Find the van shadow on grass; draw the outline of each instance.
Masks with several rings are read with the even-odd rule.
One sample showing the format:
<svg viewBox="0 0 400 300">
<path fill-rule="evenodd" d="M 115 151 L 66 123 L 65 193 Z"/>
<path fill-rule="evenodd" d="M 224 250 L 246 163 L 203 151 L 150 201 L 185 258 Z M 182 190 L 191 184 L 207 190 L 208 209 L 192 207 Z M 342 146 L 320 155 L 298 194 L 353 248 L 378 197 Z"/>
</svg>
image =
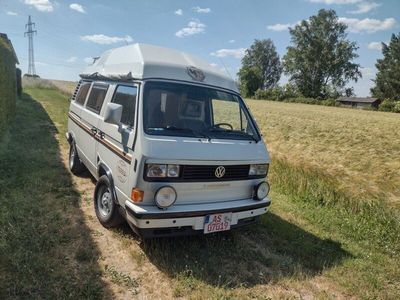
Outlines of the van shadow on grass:
<svg viewBox="0 0 400 300">
<path fill-rule="evenodd" d="M 314 235 L 272 213 L 267 213 L 258 225 L 218 235 L 165 239 L 148 240 L 142 243 L 142 248 L 152 263 L 169 276 L 184 279 L 189 277 L 189 284 L 194 279 L 212 286 L 232 288 L 239 287 L 249 287 L 259 284 L 272 283 L 284 278 L 293 278 L 300 279 L 320 274 L 325 269 L 337 265 L 350 256 L 336 241 L 321 239 Z"/>
<path fill-rule="evenodd" d="M 80 195 L 74 188 L 70 174 L 62 162 L 56 137 L 57 129 L 42 106 L 25 93 L 17 103 L 17 114 L 10 127 L 7 140 L 0 144 L 0 299 L 16 298 L 25 299 L 50 299 L 113 298 L 112 293 L 101 279 L 102 272 L 98 262 L 100 254 L 90 234 L 90 230 L 85 224 L 83 214 L 79 207 Z"/>
</svg>

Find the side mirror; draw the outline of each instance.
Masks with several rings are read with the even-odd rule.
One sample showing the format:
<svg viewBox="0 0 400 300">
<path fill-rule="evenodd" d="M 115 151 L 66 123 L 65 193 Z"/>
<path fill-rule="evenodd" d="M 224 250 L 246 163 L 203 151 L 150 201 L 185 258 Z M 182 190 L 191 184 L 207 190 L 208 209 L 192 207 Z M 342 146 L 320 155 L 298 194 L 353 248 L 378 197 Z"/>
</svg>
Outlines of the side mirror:
<svg viewBox="0 0 400 300">
<path fill-rule="evenodd" d="M 123 108 L 122 105 L 121 105 L 114 103 L 108 103 L 106 107 L 105 115 L 104 117 L 104 121 L 107 123 L 114 124 L 119 126 L 121 121 L 122 112 Z"/>
</svg>

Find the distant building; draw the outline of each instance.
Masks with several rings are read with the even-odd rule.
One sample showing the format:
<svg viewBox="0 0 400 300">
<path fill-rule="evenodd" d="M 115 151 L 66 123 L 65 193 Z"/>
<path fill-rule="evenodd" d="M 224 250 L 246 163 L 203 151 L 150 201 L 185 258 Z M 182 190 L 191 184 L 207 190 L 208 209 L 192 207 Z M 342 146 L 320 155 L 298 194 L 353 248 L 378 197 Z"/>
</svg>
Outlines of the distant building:
<svg viewBox="0 0 400 300">
<path fill-rule="evenodd" d="M 345 106 L 362 109 L 363 108 L 378 108 L 381 102 L 381 100 L 377 98 L 367 97 L 341 97 L 336 100 L 336 101 L 342 105 Z"/>
</svg>

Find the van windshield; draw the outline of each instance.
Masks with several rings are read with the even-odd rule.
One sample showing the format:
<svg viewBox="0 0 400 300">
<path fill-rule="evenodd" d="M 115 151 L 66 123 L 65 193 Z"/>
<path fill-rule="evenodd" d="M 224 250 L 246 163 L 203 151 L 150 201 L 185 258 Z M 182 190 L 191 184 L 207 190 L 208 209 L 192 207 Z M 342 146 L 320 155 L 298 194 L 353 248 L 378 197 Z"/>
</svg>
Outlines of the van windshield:
<svg viewBox="0 0 400 300">
<path fill-rule="evenodd" d="M 211 88 L 183 84 L 163 82 L 147 82 L 145 85 L 143 102 L 144 104 L 144 129 L 147 134 L 154 135 L 180 136 L 206 138 L 248 140 L 259 141 L 260 137 L 256 129 L 248 111 L 240 98 L 234 94 Z"/>
</svg>

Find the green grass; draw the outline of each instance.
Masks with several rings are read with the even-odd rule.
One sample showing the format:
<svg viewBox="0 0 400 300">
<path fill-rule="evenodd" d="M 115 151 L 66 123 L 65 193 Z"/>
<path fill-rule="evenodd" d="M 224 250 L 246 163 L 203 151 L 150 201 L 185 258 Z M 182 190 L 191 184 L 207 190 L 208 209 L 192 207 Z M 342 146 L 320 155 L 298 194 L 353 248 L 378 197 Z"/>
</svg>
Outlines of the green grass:
<svg viewBox="0 0 400 300">
<path fill-rule="evenodd" d="M 10 127 L 7 140 L 2 140 L 0 146 L 0 299 L 29 299 L 45 298 L 49 299 L 72 298 L 99 298 L 109 293 L 100 276 L 102 272 L 97 263 L 99 253 L 83 220 L 83 215 L 79 208 L 79 196 L 73 186 L 70 173 L 66 170 L 60 158 L 58 138 L 61 127 L 57 127 L 42 106 L 28 95 L 24 94 L 21 100 L 17 100 L 17 114 Z M 67 98 L 54 90 L 38 91 L 39 94 L 44 93 L 52 98 L 53 103 L 65 103 Z M 60 122 L 65 123 L 65 116 L 60 116 Z M 80 252 L 84 248 L 86 252 L 83 256 Z M 54 112 L 61 107 L 54 106 Z"/>
<path fill-rule="evenodd" d="M 118 239 L 127 255 L 137 266 L 136 271 L 141 274 L 140 282 L 148 278 L 146 284 L 157 290 L 160 276 L 156 272 L 162 273 L 173 296 L 196 299 L 297 298 L 337 298 L 400 299 L 400 230 L 393 215 L 359 209 L 350 209 L 353 204 L 341 205 L 350 199 L 338 191 L 335 177 L 317 174 L 310 168 L 303 168 L 280 155 L 271 170 L 272 194 L 273 203 L 270 212 L 262 218 L 260 224 L 245 229 L 218 235 L 152 240 L 140 243 L 131 237 L 130 231 L 125 228 L 114 231 L 111 238 Z M 82 212 L 79 208 L 79 196 L 72 185 L 70 176 L 60 161 L 58 145 L 64 153 L 68 150 L 63 136 L 66 128 L 67 96 L 54 89 L 31 88 L 25 91 L 41 104 L 26 96 L 18 104 L 18 116 L 11 127 L 7 145 L 0 148 L 0 201 L 4 204 L 0 213 L 0 294 L 0 298 L 119 298 L 108 291 L 103 279 L 108 279 L 120 286 L 132 289 L 134 295 L 138 290 L 138 282 L 129 275 L 111 266 L 102 271 L 98 264 L 100 254 L 91 238 L 97 232 L 89 232 L 82 220 Z M 278 140 L 274 140 L 273 145 L 278 146 Z M 289 130 L 289 138 L 294 134 Z"/>
</svg>

